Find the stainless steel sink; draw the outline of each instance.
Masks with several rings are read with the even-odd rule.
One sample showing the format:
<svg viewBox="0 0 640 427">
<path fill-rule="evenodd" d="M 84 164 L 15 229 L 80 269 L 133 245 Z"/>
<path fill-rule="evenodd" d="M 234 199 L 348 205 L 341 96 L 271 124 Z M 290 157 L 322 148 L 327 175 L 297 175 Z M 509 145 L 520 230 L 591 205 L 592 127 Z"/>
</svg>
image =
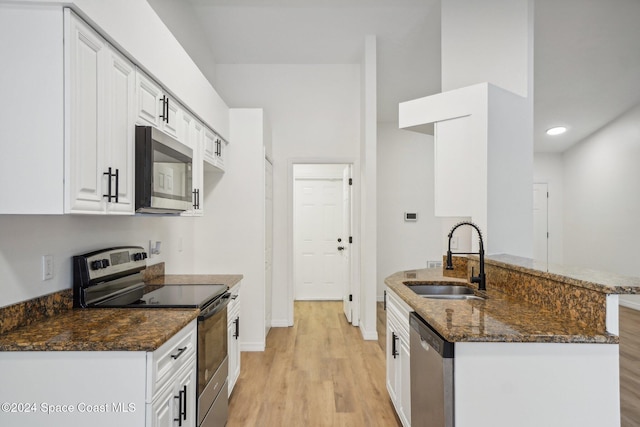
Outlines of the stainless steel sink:
<svg viewBox="0 0 640 427">
<path fill-rule="evenodd" d="M 431 299 L 435 299 L 456 300 L 485 300 L 485 298 L 479 296 L 473 295 L 457 295 L 453 294 L 455 295 L 420 295 L 421 297 Z"/>
<path fill-rule="evenodd" d="M 441 284 L 433 283 L 435 284 L 412 285 L 408 285 L 408 287 L 421 297 L 435 299 L 464 300 L 483 300 L 485 298 L 475 295 L 473 289 L 460 285 Z"/>
<path fill-rule="evenodd" d="M 472 289 L 462 285 L 434 284 L 428 284 L 424 285 L 412 285 L 408 287 L 418 294 L 423 296 L 444 295 L 474 295 L 474 291 Z"/>
</svg>

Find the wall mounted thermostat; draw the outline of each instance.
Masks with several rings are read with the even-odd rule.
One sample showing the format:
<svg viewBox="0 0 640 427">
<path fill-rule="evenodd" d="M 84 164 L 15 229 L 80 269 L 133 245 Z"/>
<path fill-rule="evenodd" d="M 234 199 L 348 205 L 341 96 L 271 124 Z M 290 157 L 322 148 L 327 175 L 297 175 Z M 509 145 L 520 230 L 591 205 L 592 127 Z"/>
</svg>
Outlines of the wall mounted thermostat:
<svg viewBox="0 0 640 427">
<path fill-rule="evenodd" d="M 416 213 L 418 212 L 405 212 L 404 214 L 404 218 L 405 222 L 410 221 L 414 222 L 417 221 L 418 214 Z"/>
</svg>

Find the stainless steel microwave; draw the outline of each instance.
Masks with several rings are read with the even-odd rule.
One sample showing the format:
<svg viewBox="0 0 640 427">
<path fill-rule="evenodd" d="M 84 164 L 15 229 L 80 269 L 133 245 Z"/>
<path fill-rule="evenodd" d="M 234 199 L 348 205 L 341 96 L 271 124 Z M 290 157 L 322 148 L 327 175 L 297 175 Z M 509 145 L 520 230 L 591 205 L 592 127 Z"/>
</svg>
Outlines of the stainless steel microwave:
<svg viewBox="0 0 640 427">
<path fill-rule="evenodd" d="M 156 213 L 175 214 L 189 209 L 192 205 L 192 149 L 152 126 L 136 126 L 135 139 L 135 208 L 137 213 Z"/>
</svg>

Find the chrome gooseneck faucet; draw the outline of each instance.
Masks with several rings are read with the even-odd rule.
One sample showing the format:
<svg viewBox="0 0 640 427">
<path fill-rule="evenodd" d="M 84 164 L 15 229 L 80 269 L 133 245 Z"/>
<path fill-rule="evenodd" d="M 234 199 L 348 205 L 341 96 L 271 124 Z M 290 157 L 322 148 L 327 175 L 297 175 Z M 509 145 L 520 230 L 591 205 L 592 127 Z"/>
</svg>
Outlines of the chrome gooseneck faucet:
<svg viewBox="0 0 640 427">
<path fill-rule="evenodd" d="M 461 226 L 466 225 L 473 227 L 477 231 L 479 238 L 479 252 L 457 252 L 454 254 L 475 254 L 479 255 L 479 276 L 473 276 L 473 269 L 472 272 L 471 283 L 478 283 L 478 290 L 482 291 L 486 291 L 486 277 L 485 272 L 484 251 L 482 234 L 478 226 L 471 222 L 464 221 L 457 224 L 453 227 L 448 235 L 448 246 L 446 262 L 446 270 L 453 270 L 452 258 L 451 243 L 454 231 Z"/>
</svg>

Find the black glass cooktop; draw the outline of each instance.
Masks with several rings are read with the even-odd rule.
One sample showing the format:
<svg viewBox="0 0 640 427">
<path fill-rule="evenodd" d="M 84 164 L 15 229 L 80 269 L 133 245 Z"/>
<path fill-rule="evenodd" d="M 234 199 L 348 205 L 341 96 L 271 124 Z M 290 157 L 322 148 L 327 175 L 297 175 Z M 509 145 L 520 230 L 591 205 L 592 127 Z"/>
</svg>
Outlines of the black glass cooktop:
<svg viewBox="0 0 640 427">
<path fill-rule="evenodd" d="M 143 295 L 140 300 L 129 305 L 129 306 L 152 307 L 202 308 L 225 292 L 229 288 L 225 285 L 165 285 Z"/>
</svg>

